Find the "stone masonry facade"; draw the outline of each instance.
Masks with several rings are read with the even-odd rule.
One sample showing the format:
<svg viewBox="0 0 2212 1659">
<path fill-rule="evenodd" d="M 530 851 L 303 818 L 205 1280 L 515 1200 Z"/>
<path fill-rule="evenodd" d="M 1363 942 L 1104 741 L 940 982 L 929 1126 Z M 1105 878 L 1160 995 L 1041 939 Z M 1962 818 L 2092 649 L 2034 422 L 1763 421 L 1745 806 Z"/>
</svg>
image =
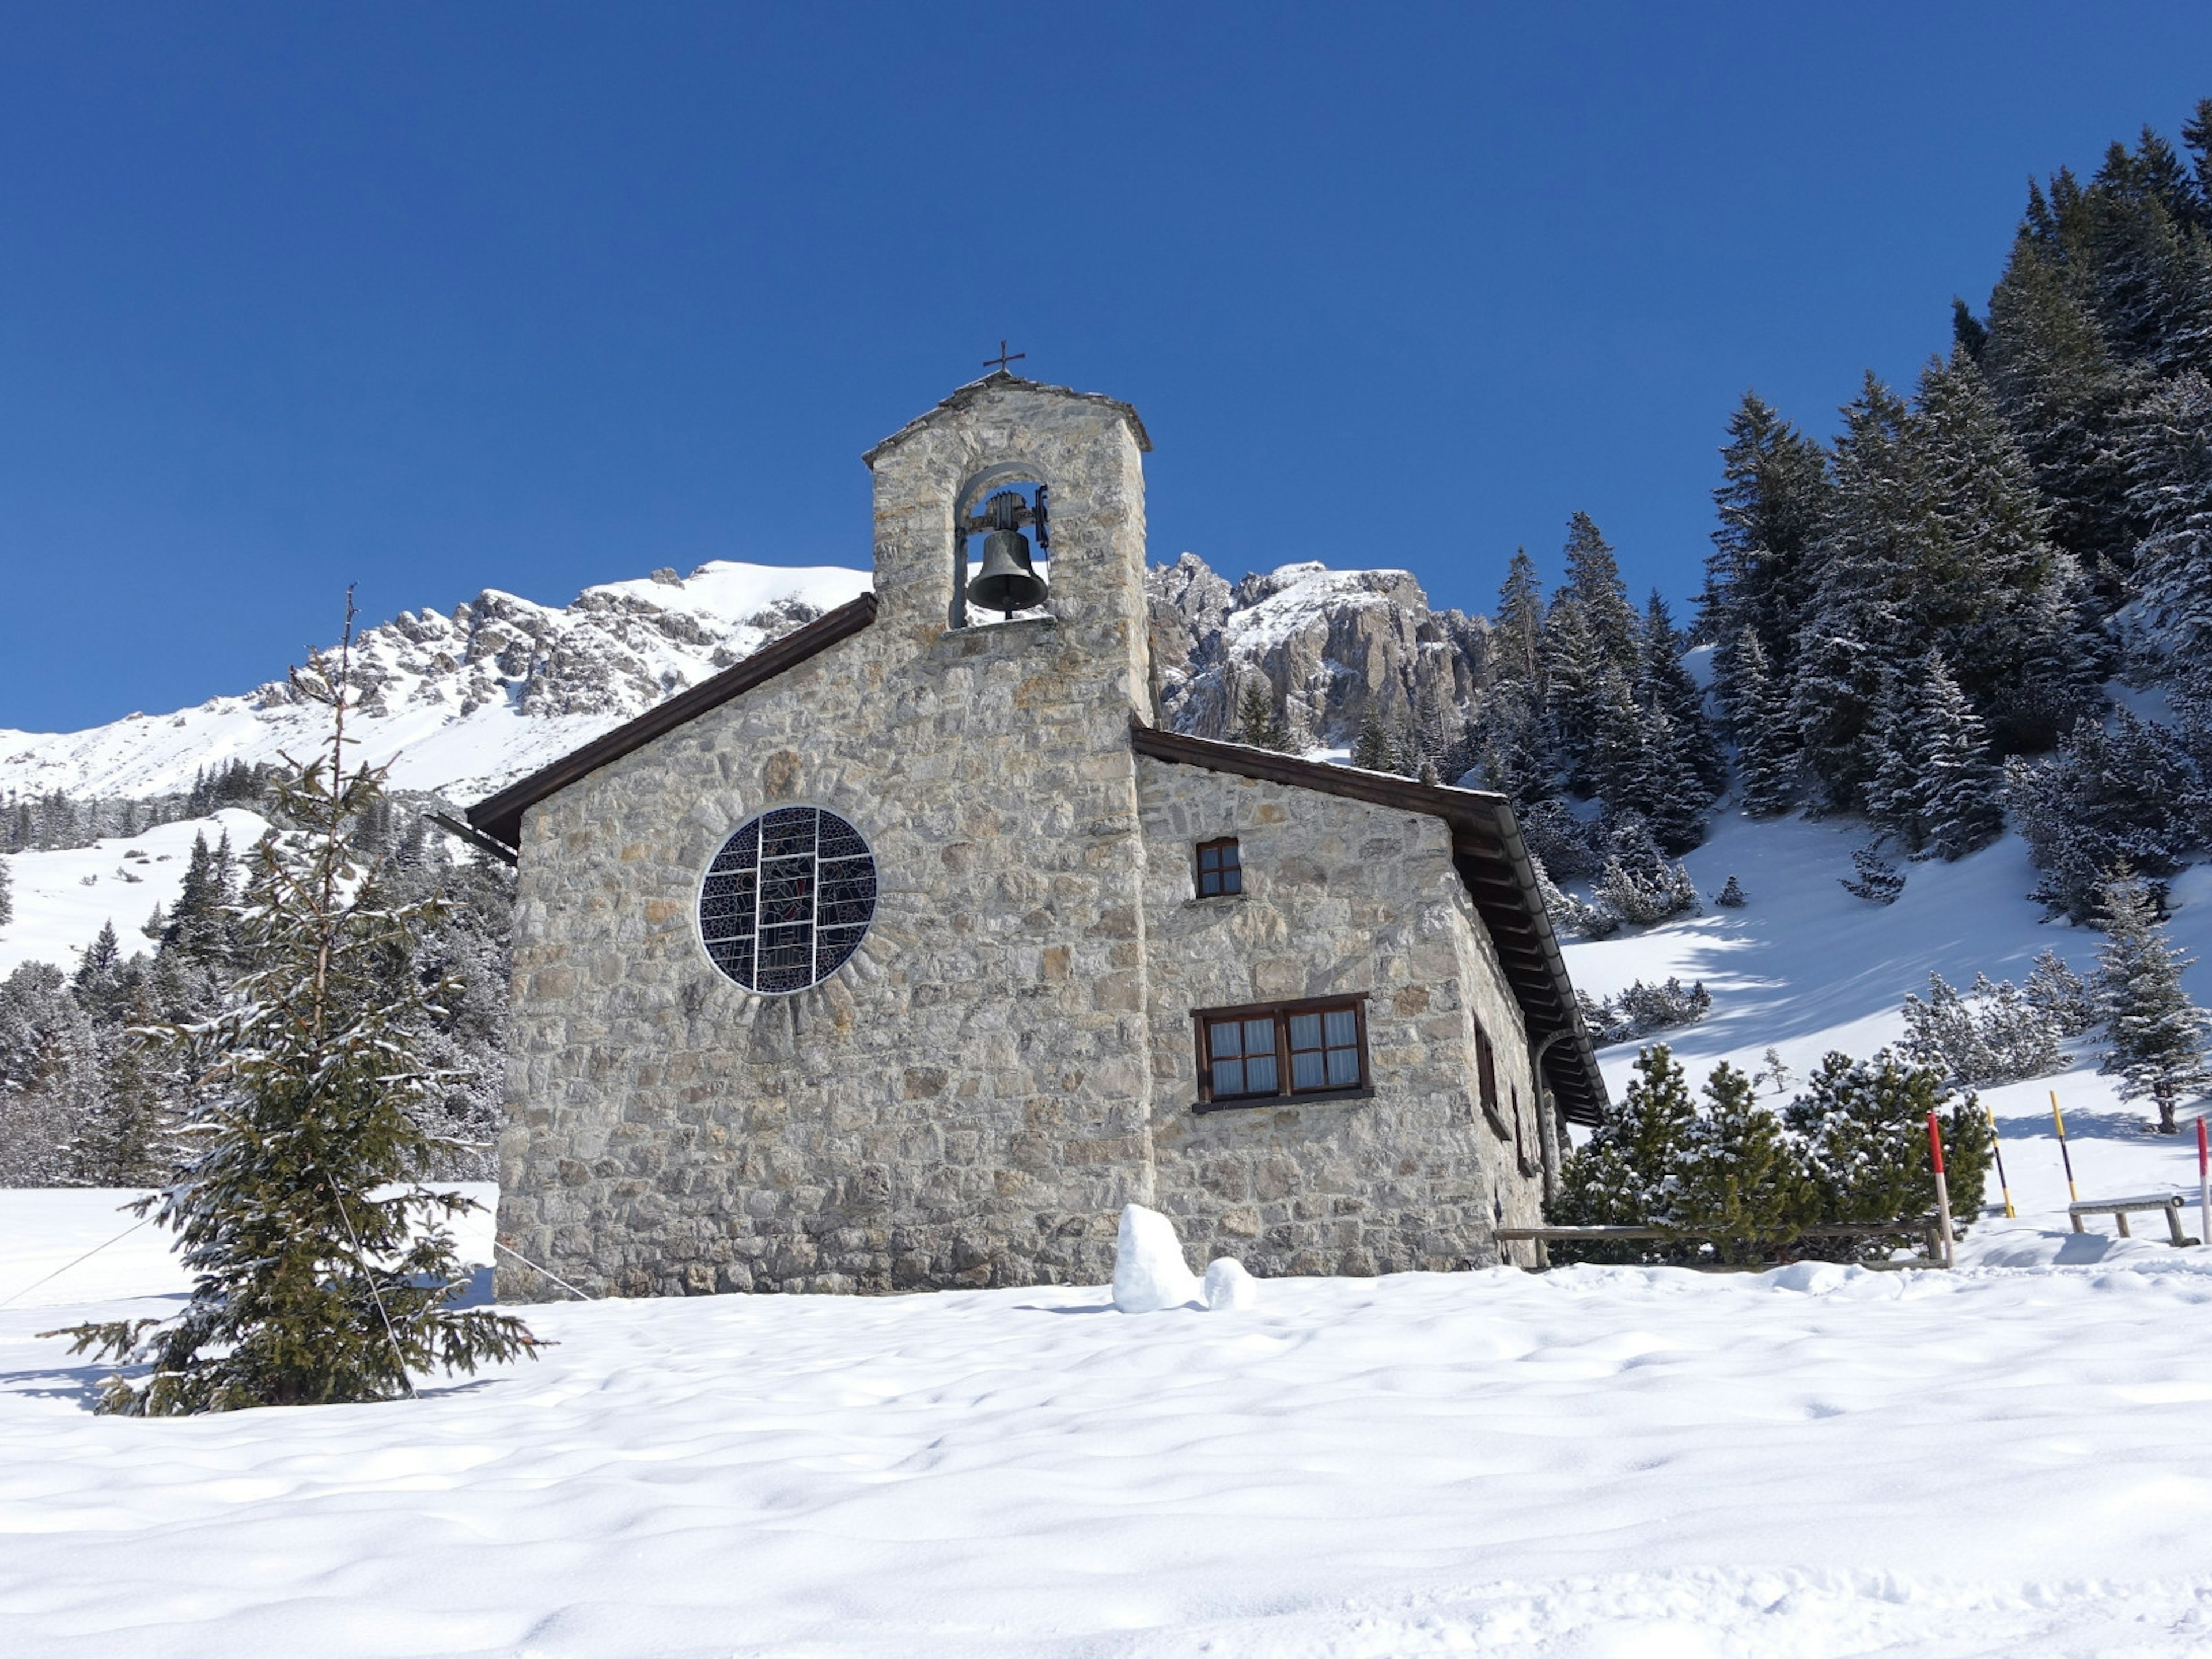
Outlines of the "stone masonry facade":
<svg viewBox="0 0 2212 1659">
<path fill-rule="evenodd" d="M 877 613 L 872 624 L 539 799 L 523 814 L 499 1231 L 510 1248 L 595 1294 L 849 1291 L 1105 1280 L 1121 1206 L 1138 1200 L 1174 1214 L 1195 1260 L 1235 1253 L 1257 1273 L 1364 1273 L 1496 1261 L 1494 1226 L 1537 1219 L 1532 1137 L 1474 1103 L 1474 1023 L 1496 1044 L 1501 1089 L 1533 1115 L 1535 1098 L 1522 1023 L 1437 819 L 1138 757 L 1129 725 L 1150 718 L 1141 428 L 1125 405 L 994 375 L 888 441 L 873 453 Z M 754 813 L 785 803 L 828 807 L 867 837 L 878 869 L 876 919 L 857 956 L 819 987 L 787 997 L 747 993 L 712 966 L 696 932 L 701 875 L 726 837 Z M 1196 1115 L 1191 1009 L 1337 991 L 1367 994 L 1372 1097 Z M 964 486 L 1001 466 L 1050 484 L 1054 519 L 1048 616 L 951 626 L 953 507 Z M 1191 842 L 1219 833 L 1243 838 L 1249 890 L 1237 900 L 1194 900 Z M 558 1294 L 538 1273 L 501 1258 L 497 1294 L 516 1301 Z"/>
</svg>

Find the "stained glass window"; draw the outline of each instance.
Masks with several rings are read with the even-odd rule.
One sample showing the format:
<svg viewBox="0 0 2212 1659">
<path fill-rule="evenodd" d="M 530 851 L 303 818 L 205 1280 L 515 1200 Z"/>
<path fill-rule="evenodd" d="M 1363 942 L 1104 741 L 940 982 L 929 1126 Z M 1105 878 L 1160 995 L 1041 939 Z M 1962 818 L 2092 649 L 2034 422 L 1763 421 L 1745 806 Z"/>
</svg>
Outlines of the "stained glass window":
<svg viewBox="0 0 2212 1659">
<path fill-rule="evenodd" d="M 777 808 L 750 820 L 726 841 L 710 866 L 702 885 L 699 910 L 702 940 L 718 969 L 746 989 L 779 994 L 804 990 L 823 981 L 854 954 L 873 916 L 877 891 L 873 856 L 856 829 L 836 814 L 814 807 Z"/>
</svg>

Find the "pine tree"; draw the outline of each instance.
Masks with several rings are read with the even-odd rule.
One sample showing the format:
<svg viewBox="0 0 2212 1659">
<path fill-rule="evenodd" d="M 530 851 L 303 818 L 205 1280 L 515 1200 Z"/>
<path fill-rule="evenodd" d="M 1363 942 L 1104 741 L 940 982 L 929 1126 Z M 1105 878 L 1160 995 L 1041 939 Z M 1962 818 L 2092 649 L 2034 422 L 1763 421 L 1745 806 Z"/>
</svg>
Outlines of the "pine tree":
<svg viewBox="0 0 2212 1659">
<path fill-rule="evenodd" d="M 1994 842 L 2003 830 L 2000 773 L 1989 757 L 1981 726 L 1940 654 L 1930 653 L 1923 665 L 1917 713 L 1918 740 L 1928 773 L 1924 796 L 1928 843 L 1932 853 L 1948 862 Z"/>
<path fill-rule="evenodd" d="M 412 1050 L 390 965 L 410 957 L 425 908 L 387 903 L 384 868 L 356 860 L 351 833 L 382 790 L 381 772 L 345 769 L 348 658 L 317 657 L 293 679 L 303 696 L 332 710 L 328 749 L 277 788 L 277 817 L 296 829 L 268 836 L 252 850 L 239 940 L 248 967 L 220 1014 L 186 1034 L 202 1091 L 188 1127 L 199 1152 L 183 1180 L 143 1202 L 178 1234 L 196 1286 L 178 1316 L 75 1327 L 76 1347 L 153 1369 L 143 1377 L 111 1376 L 101 1409 L 131 1415 L 170 1415 L 257 1406 L 385 1399 L 412 1389 L 412 1373 L 437 1367 L 465 1370 L 531 1352 L 535 1341 L 519 1319 L 451 1306 L 465 1284 L 446 1223 L 471 1201 L 419 1184 L 441 1148 L 411 1114 L 440 1082 Z M 419 1000 L 411 975 L 396 981 Z"/>
<path fill-rule="evenodd" d="M 1747 902 L 1747 896 L 1743 890 L 1736 876 L 1733 873 L 1729 876 L 1723 890 L 1714 899 L 1716 905 L 1723 908 L 1744 908 Z"/>
<path fill-rule="evenodd" d="M 1741 806 L 1753 818 L 1771 817 L 1790 811 L 1796 800 L 1796 733 L 1790 718 L 1789 684 L 1770 674 L 1765 651 L 1755 632 L 1747 625 L 1741 630 L 1735 659 L 1739 713 L 1736 720 Z"/>
<path fill-rule="evenodd" d="M 2061 1038 L 2085 1034 L 2098 1023 L 2098 1015 L 2089 987 L 2053 949 L 2047 947 L 2035 957 L 2024 990 L 2028 1001 L 2042 1013 Z"/>
<path fill-rule="evenodd" d="M 1237 741 L 1249 746 L 1285 752 L 1291 746 L 1287 722 L 1275 709 L 1269 691 L 1262 683 L 1255 681 L 1247 684 L 1239 706 Z"/>
<path fill-rule="evenodd" d="M 1398 769 L 1398 757 L 1390 729 L 1370 702 L 1356 738 L 1352 757 L 1352 765 L 1364 769 L 1380 772 L 1392 772 Z"/>
<path fill-rule="evenodd" d="M 1657 1224 L 1712 1238 L 1712 1255 L 1723 1263 L 1750 1263 L 1770 1258 L 1777 1249 L 1793 1243 L 1813 1218 L 1817 1195 L 1795 1147 L 1774 1115 L 1757 1103 L 1752 1080 L 1725 1060 L 1713 1069 L 1702 1089 L 1707 1106 L 1683 1127 L 1676 1140 L 1666 1204 Z"/>
<path fill-rule="evenodd" d="M 1534 690 L 1535 701 L 1540 703 L 1544 692 L 1544 610 L 1542 592 L 1534 562 L 1522 547 L 1516 549 L 1500 592 L 1491 629 L 1491 664 L 1494 684 L 1523 684 Z"/>
<path fill-rule="evenodd" d="M 13 920 L 13 879 L 10 860 L 0 854 L 0 927 L 8 926 Z"/>
<path fill-rule="evenodd" d="M 1696 1103 L 1682 1071 L 1665 1043 L 1641 1049 L 1633 1066 L 1638 1076 L 1628 1085 L 1622 1104 L 1610 1112 L 1586 1144 L 1564 1159 L 1559 1192 L 1551 1214 L 1561 1224 L 1649 1224 L 1668 1202 L 1668 1183 L 1697 1115 Z M 1692 1253 L 1678 1243 L 1651 1249 L 1632 1243 L 1623 1245 L 1578 1245 L 1554 1252 L 1559 1257 L 1595 1260 L 1680 1259 Z"/>
<path fill-rule="evenodd" d="M 2119 1079 L 2122 1098 L 2153 1097 L 2158 1105 L 2160 1133 L 2177 1133 L 2176 1107 L 2182 1094 L 2212 1090 L 2212 1063 L 2208 1063 L 2207 1045 L 2212 1043 L 2212 1017 L 2192 1003 L 2183 983 L 2182 974 L 2192 961 L 2177 951 L 2167 939 L 2148 884 L 2124 867 L 2106 880 L 2100 895 L 2101 920 L 2106 936 L 2100 952 L 2095 993 L 2110 1046 L 2100 1071 Z"/>
<path fill-rule="evenodd" d="M 1936 1194 L 1925 1127 L 1927 1113 L 1937 1113 L 1953 1207 L 1961 1229 L 1978 1212 L 1991 1158 L 1990 1132 L 1977 1097 L 1948 1091 L 1937 1066 L 1915 1063 L 1886 1048 L 1863 1062 L 1832 1052 L 1783 1114 L 1785 1126 L 1798 1138 L 1821 1220 L 1832 1224 L 1880 1224 L 1933 1214 Z M 1845 1247 L 1839 1253 L 1847 1258 L 1887 1250 L 1888 1241 Z"/>
<path fill-rule="evenodd" d="M 204 832 L 196 835 L 178 900 L 171 912 L 160 945 L 164 951 L 173 951 L 185 960 L 203 964 L 218 964 L 229 957 L 231 926 L 228 912 L 233 897 L 231 860 L 227 831 L 223 833 L 216 848 L 209 848 Z"/>
<path fill-rule="evenodd" d="M 2048 760 L 2031 763 L 2016 760 L 2007 767 L 2005 796 L 2040 877 L 2029 896 L 2077 923 L 2093 916 L 2104 873 L 2123 863 L 2154 881 L 2174 875 L 2196 834 L 2197 793 L 2179 735 L 2159 722 L 2142 720 L 2124 707 L 2116 710 L 2111 727 L 2085 714 L 2067 746 Z"/>
</svg>

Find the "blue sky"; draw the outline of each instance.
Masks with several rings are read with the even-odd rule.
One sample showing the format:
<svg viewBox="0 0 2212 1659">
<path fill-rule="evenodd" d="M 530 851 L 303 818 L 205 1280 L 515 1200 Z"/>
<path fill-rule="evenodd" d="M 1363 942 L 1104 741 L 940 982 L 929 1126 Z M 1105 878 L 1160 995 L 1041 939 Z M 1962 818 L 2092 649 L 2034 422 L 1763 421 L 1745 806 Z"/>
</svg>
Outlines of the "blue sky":
<svg viewBox="0 0 2212 1659">
<path fill-rule="evenodd" d="M 1723 422 L 1747 385 L 1823 434 L 1868 367 L 1900 380 L 1948 342 L 1950 295 L 1986 298 L 2033 172 L 2093 170 L 2105 143 L 2148 122 L 2172 134 L 2212 84 L 2212 7 L 10 7 L 0 72 L 0 726 L 64 730 L 250 687 L 332 635 L 349 580 L 370 619 L 497 586 L 558 604 L 587 584 L 719 558 L 865 564 L 869 493 L 860 452 L 965 380 L 1005 335 L 1038 377 L 1130 398 L 1148 421 L 1153 556 L 1194 550 L 1231 576 L 1297 559 L 1412 568 L 1439 603 L 1484 608 L 1519 543 L 1552 574 L 1568 513 L 1589 510 L 1619 548 L 1631 582 L 1684 600 L 1698 584 Z"/>
</svg>

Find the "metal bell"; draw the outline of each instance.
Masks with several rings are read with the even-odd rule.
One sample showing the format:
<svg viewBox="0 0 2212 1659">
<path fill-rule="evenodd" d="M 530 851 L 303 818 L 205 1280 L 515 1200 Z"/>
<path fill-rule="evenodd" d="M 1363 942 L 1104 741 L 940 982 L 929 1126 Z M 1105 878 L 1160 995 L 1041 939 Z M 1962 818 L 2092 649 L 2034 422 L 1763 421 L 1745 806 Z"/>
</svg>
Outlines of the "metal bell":
<svg viewBox="0 0 2212 1659">
<path fill-rule="evenodd" d="M 967 586 L 968 599 L 980 607 L 1000 611 L 1010 617 L 1014 612 L 1037 605 L 1048 596 L 1048 584 L 1033 568 L 1029 539 L 1016 529 L 994 529 L 986 538 L 982 568 Z"/>
</svg>

